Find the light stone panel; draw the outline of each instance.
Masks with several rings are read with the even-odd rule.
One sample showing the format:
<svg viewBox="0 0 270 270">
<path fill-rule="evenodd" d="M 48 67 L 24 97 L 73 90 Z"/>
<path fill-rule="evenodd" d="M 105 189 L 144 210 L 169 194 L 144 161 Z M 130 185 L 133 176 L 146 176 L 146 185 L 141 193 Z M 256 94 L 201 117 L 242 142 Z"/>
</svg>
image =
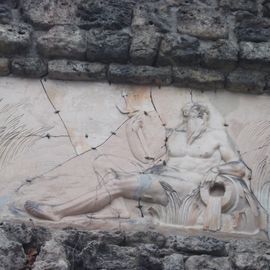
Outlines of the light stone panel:
<svg viewBox="0 0 270 270">
<path fill-rule="evenodd" d="M 1 167 L 0 196 L 1 219 L 26 220 L 30 218 L 35 223 L 59 227 L 68 225 L 79 226 L 89 229 L 123 229 L 150 228 L 170 232 L 178 230 L 190 233 L 214 234 L 224 237 L 254 237 L 266 239 L 268 228 L 270 166 L 268 158 L 270 150 L 269 96 L 259 96 L 218 91 L 214 92 L 204 92 L 174 87 L 161 87 L 118 85 L 110 85 L 102 83 L 27 80 L 6 78 L 1 80 L 0 91 L 0 163 Z"/>
<path fill-rule="evenodd" d="M 136 110 L 137 102 L 141 107 L 139 108 L 148 111 L 153 109 L 150 98 L 150 90 L 146 87 L 139 87 L 126 85 L 122 86 L 110 85 L 102 83 L 73 82 L 45 80 L 44 85 L 47 92 L 48 96 L 65 123 L 73 145 L 77 153 L 80 154 L 92 148 L 95 148 L 104 142 L 127 118 L 127 111 L 120 112 L 127 101 L 129 110 Z"/>
</svg>

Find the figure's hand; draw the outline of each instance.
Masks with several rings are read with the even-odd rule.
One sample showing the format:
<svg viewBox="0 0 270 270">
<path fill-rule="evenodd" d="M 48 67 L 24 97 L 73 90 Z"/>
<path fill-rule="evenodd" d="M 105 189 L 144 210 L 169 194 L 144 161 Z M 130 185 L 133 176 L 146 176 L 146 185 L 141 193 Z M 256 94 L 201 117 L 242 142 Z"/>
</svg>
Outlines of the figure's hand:
<svg viewBox="0 0 270 270">
<path fill-rule="evenodd" d="M 220 173 L 218 167 L 214 167 L 210 169 L 205 175 L 201 183 L 201 185 L 208 184 L 210 184 L 212 186 L 215 182 L 217 178 L 217 177 Z"/>
</svg>

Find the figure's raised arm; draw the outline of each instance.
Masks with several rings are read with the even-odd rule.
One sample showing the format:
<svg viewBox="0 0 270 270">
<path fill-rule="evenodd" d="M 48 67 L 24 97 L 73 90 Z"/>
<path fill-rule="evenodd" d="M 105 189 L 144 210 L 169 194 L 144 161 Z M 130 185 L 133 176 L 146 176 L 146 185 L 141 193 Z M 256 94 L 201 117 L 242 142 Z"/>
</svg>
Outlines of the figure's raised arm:
<svg viewBox="0 0 270 270">
<path fill-rule="evenodd" d="M 164 128 L 158 117 L 150 113 L 141 112 L 131 118 L 126 127 L 127 137 L 130 149 L 135 158 L 143 163 L 152 163 L 156 161 L 160 158 L 165 155 L 166 151 L 166 147 L 164 146 L 166 137 Z"/>
</svg>

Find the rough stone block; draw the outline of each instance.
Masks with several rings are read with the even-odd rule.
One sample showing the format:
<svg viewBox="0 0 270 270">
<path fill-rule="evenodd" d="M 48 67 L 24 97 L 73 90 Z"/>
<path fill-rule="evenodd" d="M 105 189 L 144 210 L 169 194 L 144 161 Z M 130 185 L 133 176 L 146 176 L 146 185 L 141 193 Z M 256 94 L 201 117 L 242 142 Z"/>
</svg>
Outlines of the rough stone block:
<svg viewBox="0 0 270 270">
<path fill-rule="evenodd" d="M 108 72 L 108 78 L 110 82 L 117 83 L 125 83 L 144 84 L 165 85 L 169 85 L 172 80 L 171 67 L 160 67 L 140 66 L 126 65 L 110 64 Z"/>
<path fill-rule="evenodd" d="M 240 240 L 238 241 L 234 241 L 230 243 L 229 249 L 229 253 L 231 260 L 234 269 L 242 269 L 240 270 L 249 269 L 270 269 L 270 255 L 269 257 L 270 250 L 270 246 L 269 242 L 249 240 Z"/>
<path fill-rule="evenodd" d="M 188 270 L 198 270 L 196 269 L 205 270 L 210 270 L 208 269 L 215 270 L 221 270 L 219 269 L 226 270 L 230 270 L 232 269 L 228 258 L 224 257 L 217 258 L 205 255 L 201 256 L 192 256 L 188 258 L 185 264 L 185 269 Z"/>
<path fill-rule="evenodd" d="M 41 59 L 39 58 L 17 58 L 12 61 L 11 66 L 11 71 L 12 73 L 20 76 L 33 77 L 41 77 L 47 74 L 47 63 Z"/>
<path fill-rule="evenodd" d="M 121 63 L 126 63 L 129 57 L 130 36 L 126 33 L 119 32 L 115 31 L 106 30 L 106 31 L 97 30 L 93 30 L 88 32 L 87 40 L 88 38 L 87 47 L 87 59 L 90 61 L 98 61 L 106 63 L 114 62 Z"/>
<path fill-rule="evenodd" d="M 134 8 L 133 14 L 132 27 L 134 29 L 139 29 L 142 27 L 147 27 L 152 26 L 156 27 L 159 32 L 165 33 L 173 31 L 176 31 L 177 27 L 176 18 L 176 12 L 173 12 L 169 5 L 159 5 L 154 1 L 152 2 L 148 1 L 150 2 L 140 3 Z"/>
<path fill-rule="evenodd" d="M 31 40 L 31 32 L 27 26 L 23 25 L 0 25 L 0 55 L 21 54 L 25 52 L 28 48 L 30 46 Z"/>
<path fill-rule="evenodd" d="M 269 74 L 266 78 L 266 82 L 265 93 L 270 94 L 270 76 Z"/>
<path fill-rule="evenodd" d="M 77 6 L 80 0 L 60 0 L 62 1 L 56 0 L 44 0 L 40 1 L 32 0 L 22 0 L 21 5 L 22 15 L 25 21 L 29 22 L 35 26 L 42 29 L 48 29 L 53 26 L 56 25 L 73 24 L 75 20 L 75 15 L 77 8 Z"/>
<path fill-rule="evenodd" d="M 216 89 L 223 88 L 225 79 L 223 74 L 219 72 L 211 70 L 199 68 L 179 67 L 174 67 L 173 70 L 173 80 L 174 84 L 185 87 L 193 87 L 199 89 L 205 90 L 212 89 Z"/>
<path fill-rule="evenodd" d="M 80 60 L 85 58 L 87 45 L 85 33 L 84 31 L 75 26 L 56 26 L 51 28 L 47 33 L 37 38 L 37 45 L 38 49 L 41 53 L 43 55 L 49 58 L 57 58 L 78 59 Z"/>
<path fill-rule="evenodd" d="M 69 270 L 70 268 L 70 264 L 66 257 L 66 254 L 63 246 L 59 243 L 52 239 L 52 240 L 46 242 L 44 246 L 42 246 L 39 254 L 36 260 L 33 265 L 33 270 L 51 269 L 58 270 Z"/>
<path fill-rule="evenodd" d="M 132 18 L 132 12 L 133 2 L 125 0 L 110 0 L 106 1 L 94 0 L 83 0 L 78 6 L 76 13 L 77 17 L 79 21 L 78 24 L 85 29 L 89 29 L 95 27 L 104 27 L 105 29 L 109 29 L 114 30 L 121 29 L 125 27 L 130 26 Z"/>
<path fill-rule="evenodd" d="M 1 5 L 0 3 L 0 23 L 3 24 L 7 24 L 11 22 L 12 18 L 12 14 L 11 9 L 10 7 L 6 5 Z"/>
<path fill-rule="evenodd" d="M 215 239 L 216 238 L 201 236 L 192 236 L 188 237 L 180 236 L 170 236 L 167 240 L 166 247 L 171 248 L 178 252 L 191 253 L 202 254 L 206 254 L 216 256 L 224 256 L 227 254 L 225 242 L 224 241 Z"/>
<path fill-rule="evenodd" d="M 264 0 L 263 6 L 262 12 L 263 10 L 263 16 L 266 17 L 270 17 L 270 1 L 266 0 L 265 2 Z"/>
<path fill-rule="evenodd" d="M 0 4 L 3 4 L 8 6 L 12 8 L 17 8 L 19 4 L 20 0 L 0 0 Z"/>
<path fill-rule="evenodd" d="M 240 0 L 236 1 L 232 0 L 221 0 L 220 2 L 220 6 L 231 10 L 234 11 L 238 10 L 242 10 L 251 12 L 256 13 L 257 11 L 257 1 L 251 0 Z"/>
<path fill-rule="evenodd" d="M 216 68 L 222 70 L 227 71 L 231 70 L 236 67 L 238 60 L 238 53 L 239 51 L 238 44 L 235 43 L 227 40 L 220 40 L 216 42 L 204 42 L 206 43 L 201 42 L 200 51 L 201 51 L 202 59 L 202 65 L 211 69 Z"/>
<path fill-rule="evenodd" d="M 164 235 L 158 232 L 154 231 L 143 232 L 141 231 L 134 231 L 136 232 L 131 232 L 131 233 L 125 236 L 125 242 L 129 245 L 133 246 L 141 243 L 152 244 L 153 244 L 159 247 L 159 248 L 163 248 L 166 242 L 166 239 Z"/>
<path fill-rule="evenodd" d="M 199 46 L 200 44 L 197 38 L 186 35 L 172 34 L 168 34 L 164 36 L 161 42 L 157 63 L 159 65 L 174 65 L 172 66 L 181 65 L 185 65 L 183 64 L 189 65 L 198 64 L 200 61 L 200 57 Z"/>
<path fill-rule="evenodd" d="M 262 42 L 270 40 L 270 19 L 255 17 L 250 18 L 244 19 L 239 22 L 237 27 L 235 29 L 236 34 L 239 40 L 244 41 Z"/>
<path fill-rule="evenodd" d="M 266 85 L 266 74 L 262 72 L 247 70 L 240 68 L 238 68 L 238 69 L 229 74 L 228 78 L 227 76 L 226 88 L 231 91 L 241 92 L 262 93 Z"/>
<path fill-rule="evenodd" d="M 131 44 L 130 49 L 130 55 L 132 63 L 140 65 L 153 65 L 154 62 L 157 55 L 158 49 L 160 42 L 160 34 L 157 33 L 153 27 L 149 27 L 151 28 L 143 29 L 140 31 L 135 31 Z"/>
<path fill-rule="evenodd" d="M 240 60 L 242 65 L 245 66 L 250 65 L 257 69 L 265 69 L 270 71 L 270 42 L 263 42 L 259 43 L 251 42 L 240 42 Z"/>
<path fill-rule="evenodd" d="M 48 73 L 49 71 L 48 77 L 53 79 L 70 80 L 87 80 L 92 81 L 105 80 L 106 78 L 106 74 L 107 68 L 104 64 L 96 63 L 90 63 L 78 61 L 64 60 L 52 60 L 54 61 L 49 61 Z"/>
<path fill-rule="evenodd" d="M 180 7 L 177 13 L 178 25 L 177 29 L 181 33 L 192 35 L 204 39 L 209 39 L 214 40 L 222 38 L 228 38 L 228 28 L 226 23 L 225 16 L 220 10 L 213 8 L 208 8 L 196 5 L 193 6 L 189 5 L 184 5 Z"/>
<path fill-rule="evenodd" d="M 26 261 L 26 256 L 25 256 L 22 244 L 19 243 L 8 239 L 4 231 L 0 230 L 0 262 L 1 268 L 6 270 L 23 269 Z"/>
<path fill-rule="evenodd" d="M 10 63 L 9 59 L 5 58 L 0 58 L 0 76 L 4 76 L 9 74 L 10 72 Z"/>
<path fill-rule="evenodd" d="M 185 270 L 184 257 L 183 255 L 174 253 L 176 254 L 169 255 L 171 256 L 166 256 L 163 261 L 163 270 Z"/>
</svg>

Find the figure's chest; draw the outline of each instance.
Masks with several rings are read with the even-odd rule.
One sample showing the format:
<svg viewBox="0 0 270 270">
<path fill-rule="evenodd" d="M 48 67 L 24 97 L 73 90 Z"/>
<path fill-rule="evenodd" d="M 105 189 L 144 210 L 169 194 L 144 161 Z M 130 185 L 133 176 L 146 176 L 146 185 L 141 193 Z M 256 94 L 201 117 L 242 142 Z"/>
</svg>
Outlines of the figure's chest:
<svg viewBox="0 0 270 270">
<path fill-rule="evenodd" d="M 186 133 L 184 132 L 174 132 L 169 138 L 167 144 L 169 155 L 173 157 L 182 157 L 186 156 L 202 158 L 208 158 L 212 156 L 214 152 L 218 149 L 218 144 L 209 137 L 205 135 L 198 138 L 191 144 L 187 144 L 187 140 Z"/>
</svg>

